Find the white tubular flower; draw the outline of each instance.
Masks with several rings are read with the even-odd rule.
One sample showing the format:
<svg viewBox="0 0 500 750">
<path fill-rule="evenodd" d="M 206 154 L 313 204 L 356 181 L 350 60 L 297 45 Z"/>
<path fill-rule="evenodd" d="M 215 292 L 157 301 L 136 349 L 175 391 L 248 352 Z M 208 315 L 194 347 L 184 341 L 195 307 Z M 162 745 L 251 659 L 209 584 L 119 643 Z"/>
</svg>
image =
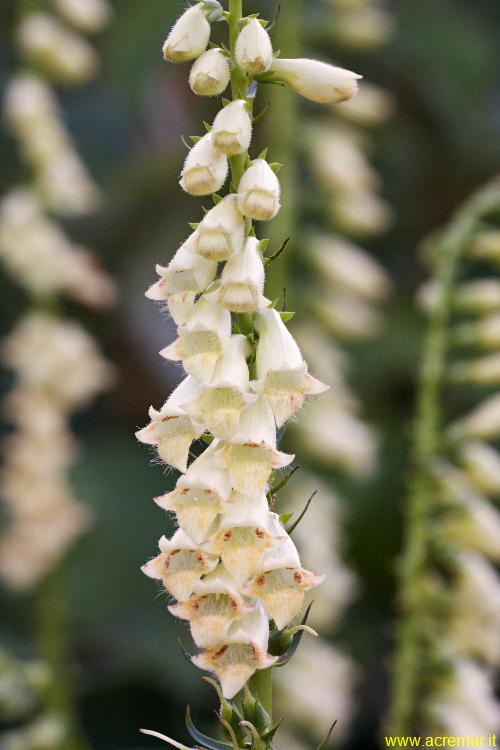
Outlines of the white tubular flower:
<svg viewBox="0 0 500 750">
<path fill-rule="evenodd" d="M 96 73 L 98 66 L 98 58 L 92 46 L 82 37 L 75 34 L 55 17 L 47 13 L 41 12 L 29 13 L 24 17 L 18 29 L 18 40 L 22 51 L 29 61 L 40 67 L 50 75 L 66 84 L 73 85 L 81 84 L 89 79 Z"/>
<path fill-rule="evenodd" d="M 214 454 L 213 443 L 205 452 L 192 463 L 185 474 L 178 479 L 175 490 L 154 500 L 164 510 L 175 512 L 180 528 L 184 530 L 187 535 L 197 543 L 201 543 L 205 539 L 218 515 L 223 512 L 224 504 L 229 502 L 232 489 L 229 474 L 219 462 Z"/>
<path fill-rule="evenodd" d="M 219 566 L 216 570 L 195 584 L 193 596 L 188 600 L 169 607 L 169 611 L 175 616 L 189 621 L 192 636 L 195 643 L 199 648 L 208 649 L 216 647 L 227 639 L 229 630 L 235 621 L 240 620 L 255 609 L 240 594 L 236 585 L 223 566 Z"/>
<path fill-rule="evenodd" d="M 263 261 L 259 246 L 259 241 L 254 237 L 248 237 L 240 251 L 229 259 L 225 266 L 221 276 L 219 289 L 214 293 L 216 298 L 225 309 L 238 313 L 252 312 L 267 305 L 271 302 L 263 296 L 265 279 L 265 273 Z"/>
<path fill-rule="evenodd" d="M 214 436 L 223 440 L 231 440 L 237 429 L 242 411 L 248 404 L 256 400 L 256 396 L 249 391 L 249 373 L 246 359 L 249 354 L 249 346 L 246 337 L 239 335 L 233 335 L 216 363 L 213 375 L 207 385 L 203 387 L 194 401 L 187 406 L 187 410 L 195 418 L 199 417 L 205 426 Z"/>
<path fill-rule="evenodd" d="M 330 236 L 317 234 L 310 237 L 308 242 L 311 258 L 314 264 L 323 275 L 334 284 L 339 284 L 368 300 L 377 301 L 386 297 L 391 287 L 389 277 L 383 268 L 369 255 L 358 246 L 340 237 Z"/>
<path fill-rule="evenodd" d="M 500 455 L 496 449 L 485 443 L 478 441 L 472 441 L 464 444 L 461 448 L 460 452 L 463 465 L 470 479 L 479 489 L 487 494 L 497 496 L 500 492 Z"/>
<path fill-rule="evenodd" d="M 313 311 L 329 331 L 335 335 L 344 337 L 348 339 L 365 339 L 378 334 L 382 326 L 382 317 L 376 309 L 358 296 L 340 289 L 337 294 L 326 300 L 311 297 L 310 305 Z"/>
<path fill-rule="evenodd" d="M 217 263 L 199 256 L 193 252 L 194 236 L 192 235 L 178 250 L 167 267 L 156 265 L 156 270 L 161 279 L 147 290 L 146 297 L 152 300 L 166 301 L 171 315 L 176 324 L 181 325 L 186 323 L 194 307 L 196 296 L 207 289 L 215 277 L 217 268 Z"/>
<path fill-rule="evenodd" d="M 296 548 L 291 539 L 287 536 L 278 547 L 264 557 L 261 571 L 243 586 L 243 592 L 250 596 L 257 597 L 262 603 L 269 616 L 273 620 L 280 631 L 295 618 L 302 608 L 305 592 L 321 584 L 326 577 L 322 575 L 316 575 L 302 568 Z"/>
<path fill-rule="evenodd" d="M 228 161 L 227 156 L 214 147 L 211 133 L 206 133 L 190 150 L 185 161 L 181 176 L 180 184 L 183 190 L 191 195 L 200 196 L 208 195 L 217 191 L 223 186 L 228 174 Z"/>
<path fill-rule="evenodd" d="M 195 420 L 186 412 L 184 407 L 196 397 L 199 391 L 199 383 L 189 375 L 173 392 L 160 411 L 156 411 L 152 406 L 149 412 L 151 423 L 136 433 L 137 439 L 143 443 L 156 446 L 160 457 L 168 464 L 182 472 L 186 472 L 190 446 L 192 442 L 203 434 L 204 426 Z"/>
<path fill-rule="evenodd" d="M 500 262 L 500 230 L 494 228 L 490 228 L 481 232 L 476 236 L 469 249 L 469 251 L 473 257 L 483 260 L 487 260 L 496 263 Z"/>
<path fill-rule="evenodd" d="M 220 48 L 215 48 L 209 50 L 199 57 L 194 63 L 190 71 L 189 82 L 191 88 L 194 93 L 200 96 L 217 96 L 223 93 L 230 81 L 230 70 L 229 61 Z"/>
<path fill-rule="evenodd" d="M 500 580 L 494 567 L 480 554 L 469 552 L 462 552 L 459 557 L 457 585 L 454 594 L 455 601 L 452 611 L 452 638 L 465 653 L 472 655 L 493 666 L 500 664 Z"/>
<path fill-rule="evenodd" d="M 67 22 L 84 32 L 91 33 L 97 32 L 104 28 L 111 18 L 112 11 L 110 6 L 106 0 L 87 0 L 83 3 L 79 0 L 52 0 L 55 7 Z"/>
<path fill-rule="evenodd" d="M 282 453 L 276 449 L 276 432 L 274 416 L 271 407 L 265 398 L 259 397 L 255 403 L 251 404 L 243 411 L 238 427 L 238 431 L 232 438 L 230 443 L 222 443 L 219 450 L 222 461 L 229 471 L 234 489 L 244 495 L 253 496 L 260 496 L 265 490 L 267 481 L 272 470 L 289 465 L 294 459 L 293 455 Z"/>
<path fill-rule="evenodd" d="M 374 127 L 383 123 L 389 119 L 393 114 L 395 109 L 395 103 L 392 94 L 378 86 L 364 81 L 357 95 L 352 99 L 340 104 L 335 112 L 346 120 L 362 127 Z"/>
<path fill-rule="evenodd" d="M 218 558 L 199 549 L 180 528 L 169 541 L 163 536 L 159 542 L 160 554 L 140 568 L 144 574 L 152 578 L 161 580 L 166 590 L 175 598 L 180 601 L 184 601 L 192 595 L 194 586 L 201 578 L 215 569 L 218 564 Z"/>
<path fill-rule="evenodd" d="M 214 121 L 211 133 L 214 146 L 220 151 L 228 156 L 232 156 L 246 152 L 250 146 L 252 134 L 252 120 L 245 100 L 235 100 L 222 109 L 217 115 Z"/>
<path fill-rule="evenodd" d="M 205 10 L 202 3 L 198 3 L 184 12 L 182 16 L 176 21 L 163 45 L 163 55 L 166 60 L 177 63 L 187 62 L 196 59 L 205 52 L 210 39 L 211 27 L 206 17 Z"/>
<path fill-rule="evenodd" d="M 500 353 L 496 353 L 471 360 L 456 361 L 449 366 L 449 377 L 453 382 L 462 383 L 471 383 L 484 386 L 498 384 L 500 380 Z"/>
<path fill-rule="evenodd" d="M 463 323 L 456 326 L 453 331 L 453 337 L 456 342 L 461 345 L 467 345 L 478 346 L 485 349 L 498 349 L 500 346 L 500 313 L 496 312 L 486 316 L 472 322 Z"/>
<path fill-rule="evenodd" d="M 262 73 L 270 69 L 273 59 L 273 50 L 271 40 L 268 33 L 257 18 L 250 18 L 239 34 L 236 42 L 235 55 L 238 66 L 250 75 L 254 75 Z"/>
<path fill-rule="evenodd" d="M 279 428 L 301 408 L 307 395 L 316 395 L 327 391 L 328 387 L 311 376 L 297 344 L 276 310 L 268 308 L 257 312 L 255 326 L 260 336 L 257 348 L 256 362 L 258 379 L 252 383 L 252 387 L 269 401 Z"/>
<path fill-rule="evenodd" d="M 227 571 L 240 586 L 248 581 L 257 571 L 261 570 L 264 557 L 267 551 L 278 545 L 284 537 L 285 533 L 279 522 L 279 518 L 269 512 L 266 495 L 262 495 L 254 501 L 253 506 L 248 507 L 245 503 L 238 504 L 226 511 L 222 518 L 219 530 L 206 542 L 201 546 L 210 553 L 220 555 Z"/>
<path fill-rule="evenodd" d="M 205 215 L 202 221 L 194 234 L 195 242 L 194 247 L 196 251 L 207 260 L 218 261 L 227 260 L 234 253 L 239 251 L 243 245 L 245 230 L 244 218 L 238 208 L 238 200 L 236 194 L 230 194 L 224 198 Z"/>
<path fill-rule="evenodd" d="M 451 428 L 450 432 L 451 436 L 458 439 L 467 437 L 487 440 L 490 439 L 496 439 L 500 434 L 500 393 L 487 399 L 477 407 L 468 415 L 454 424 Z"/>
<path fill-rule="evenodd" d="M 257 221 L 267 221 L 275 217 L 280 209 L 280 183 L 275 173 L 265 159 L 256 159 L 244 173 L 240 181 L 238 192 L 238 204 L 241 212 L 246 216 Z"/>
<path fill-rule="evenodd" d="M 185 371 L 205 384 L 211 380 L 217 360 L 231 338 L 231 317 L 229 312 L 212 300 L 203 295 L 196 304 L 185 325 L 179 327 L 179 338 L 159 353 L 165 358 L 174 361 L 182 360 Z"/>
<path fill-rule="evenodd" d="M 267 652 L 269 629 L 267 617 L 262 610 L 257 610 L 235 624 L 229 634 L 228 640 L 215 648 L 203 652 L 192 658 L 193 663 L 200 668 L 215 673 L 220 681 L 224 697 L 230 701 L 244 686 L 256 670 L 270 668 L 278 658 L 270 656 Z"/>
<path fill-rule="evenodd" d="M 345 69 L 315 60 L 305 59 L 282 59 L 278 58 L 273 61 L 271 69 L 277 78 L 287 84 L 294 90 L 305 98 L 319 103 L 334 104 L 351 99 L 358 91 L 358 81 L 362 76 Z"/>
</svg>

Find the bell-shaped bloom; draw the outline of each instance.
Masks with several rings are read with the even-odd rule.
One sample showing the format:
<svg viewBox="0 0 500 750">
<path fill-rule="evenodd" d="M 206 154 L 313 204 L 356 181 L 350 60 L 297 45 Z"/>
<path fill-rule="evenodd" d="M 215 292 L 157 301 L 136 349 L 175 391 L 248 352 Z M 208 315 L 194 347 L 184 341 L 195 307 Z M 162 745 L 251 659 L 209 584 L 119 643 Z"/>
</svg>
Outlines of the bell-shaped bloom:
<svg viewBox="0 0 500 750">
<path fill-rule="evenodd" d="M 238 584 L 243 584 L 258 571 L 262 569 L 263 560 L 266 552 L 279 544 L 284 534 L 283 530 L 274 523 L 274 514 L 269 513 L 266 495 L 261 495 L 248 510 L 238 505 L 226 511 L 221 520 L 220 528 L 202 547 L 211 553 L 220 555 L 226 569 Z"/>
<path fill-rule="evenodd" d="M 253 611 L 252 605 L 241 596 L 234 581 L 221 564 L 216 570 L 195 584 L 192 597 L 186 601 L 169 607 L 169 611 L 174 615 L 190 622 L 191 634 L 196 645 L 200 648 L 213 648 L 224 642 L 228 635 L 228 631 L 234 623 Z"/>
<path fill-rule="evenodd" d="M 267 617 L 261 609 L 258 609 L 233 625 L 225 642 L 192 658 L 193 663 L 200 668 L 215 673 L 220 681 L 224 697 L 230 701 L 245 685 L 256 670 L 269 668 L 276 662 L 277 657 L 270 656 L 267 652 L 269 633 L 269 627 Z"/>
<path fill-rule="evenodd" d="M 252 312 L 267 305 L 271 302 L 263 296 L 265 279 L 265 273 L 263 261 L 259 246 L 259 241 L 254 237 L 248 237 L 240 251 L 229 259 L 224 268 L 221 276 L 219 289 L 213 294 L 224 308 L 236 313 Z"/>
<path fill-rule="evenodd" d="M 245 495 L 258 496 L 264 492 L 270 473 L 275 469 L 284 467 L 292 462 L 295 456 L 279 452 L 276 447 L 276 433 L 275 422 L 272 410 L 265 398 L 259 397 L 255 403 L 251 404 L 242 412 L 237 431 L 229 443 L 221 443 L 217 449 L 222 461 L 229 471 L 234 490 Z"/>
<path fill-rule="evenodd" d="M 239 335 L 233 335 L 216 363 L 213 375 L 208 384 L 201 389 L 197 397 L 187 408 L 190 414 L 195 418 L 199 416 L 208 431 L 218 438 L 225 440 L 230 440 L 237 430 L 242 411 L 248 404 L 256 400 L 256 395 L 249 390 L 249 373 L 246 359 L 249 354 L 249 346 L 246 337 Z"/>
<path fill-rule="evenodd" d="M 188 376 L 173 392 L 160 411 L 156 411 L 152 406 L 149 413 L 151 420 L 150 424 L 136 433 L 136 437 L 140 442 L 156 446 L 160 457 L 168 464 L 182 472 L 186 471 L 190 447 L 192 442 L 203 434 L 205 427 L 195 420 L 184 410 L 183 406 L 195 399 L 199 391 L 199 385 L 193 377 Z"/>
<path fill-rule="evenodd" d="M 196 296 L 207 289 L 215 277 L 217 266 L 217 262 L 201 258 L 193 252 L 195 241 L 194 234 L 178 250 L 167 267 L 157 265 L 156 269 L 160 279 L 147 290 L 146 295 L 149 299 L 160 301 L 166 301 L 170 314 L 177 325 L 185 324 L 194 306 Z"/>
<path fill-rule="evenodd" d="M 326 104 L 335 104 L 351 99 L 358 91 L 358 81 L 362 76 L 345 69 L 328 64 L 320 61 L 308 59 L 282 59 L 278 58 L 273 61 L 271 69 L 277 78 L 287 84 L 298 93 L 309 100 Z"/>
<path fill-rule="evenodd" d="M 251 142 L 252 130 L 252 120 L 245 100 L 237 100 L 232 102 L 222 109 L 217 115 L 214 121 L 211 133 L 214 146 L 228 156 L 232 156 L 243 153 L 248 150 Z"/>
<path fill-rule="evenodd" d="M 470 479 L 477 487 L 487 495 L 491 495 L 496 496 L 500 494 L 500 453 L 494 448 L 486 443 L 479 441 L 471 441 L 464 444 L 460 451 L 461 460 Z"/>
<path fill-rule="evenodd" d="M 290 537 L 286 536 L 279 546 L 266 555 L 263 561 L 262 570 L 243 586 L 243 592 L 249 596 L 257 597 L 262 603 L 268 614 L 275 622 L 277 627 L 280 631 L 297 616 L 303 604 L 305 592 L 321 584 L 326 576 L 316 575 L 302 568 L 300 562 L 297 551 Z"/>
<path fill-rule="evenodd" d="M 198 3 L 185 11 L 181 17 L 175 23 L 163 45 L 163 54 L 165 59 L 176 63 L 180 63 L 197 59 L 206 49 L 210 39 L 211 28 L 206 16 L 205 10 L 202 3 Z"/>
<path fill-rule="evenodd" d="M 239 33 L 236 43 L 235 52 L 237 64 L 241 68 L 247 73 L 251 75 L 259 74 L 269 70 L 273 61 L 273 50 L 271 40 L 268 33 L 257 18 L 251 18 Z"/>
<path fill-rule="evenodd" d="M 199 57 L 194 63 L 190 71 L 189 82 L 191 88 L 194 93 L 201 96 L 217 96 L 223 93 L 230 81 L 230 72 L 229 61 L 220 48 L 215 48 L 209 50 Z"/>
<path fill-rule="evenodd" d="M 192 540 L 199 544 L 206 539 L 209 531 L 219 514 L 223 512 L 224 504 L 229 501 L 232 488 L 229 474 L 218 460 L 212 444 L 208 449 L 191 464 L 186 473 L 178 479 L 175 490 L 163 496 L 156 498 L 157 504 L 165 510 L 175 512 L 179 525 Z"/>
<path fill-rule="evenodd" d="M 244 173 L 240 181 L 238 191 L 238 203 L 240 210 L 245 216 L 258 221 L 266 221 L 275 217 L 280 209 L 280 183 L 275 173 L 265 159 L 256 159 Z"/>
<path fill-rule="evenodd" d="M 267 308 L 257 312 L 255 326 L 260 336 L 256 354 L 257 380 L 251 385 L 270 402 L 278 428 L 301 408 L 306 396 L 321 394 L 329 388 L 310 375 L 308 369 L 297 344 L 276 310 Z"/>
<path fill-rule="evenodd" d="M 493 440 L 500 436 L 500 394 L 495 394 L 485 400 L 466 416 L 454 423 L 450 430 L 450 435 L 454 438 L 477 438 L 485 440 Z"/>
<path fill-rule="evenodd" d="M 190 149 L 185 161 L 181 176 L 180 184 L 183 190 L 191 195 L 200 196 L 208 195 L 217 191 L 223 186 L 226 180 L 229 167 L 226 155 L 214 147 L 211 133 L 207 133 Z"/>
<path fill-rule="evenodd" d="M 212 300 L 203 295 L 196 304 L 185 325 L 179 328 L 179 338 L 159 353 L 165 358 L 174 361 L 182 360 L 185 371 L 206 384 L 212 377 L 217 360 L 231 336 L 231 317 L 229 312 Z"/>
<path fill-rule="evenodd" d="M 200 550 L 184 532 L 179 529 L 170 540 L 163 537 L 159 541 L 160 554 L 144 565 L 141 570 L 149 577 L 161 580 L 166 590 L 179 601 L 184 601 L 191 596 L 194 586 L 202 577 L 215 569 L 219 562 L 218 557 Z"/>
<path fill-rule="evenodd" d="M 204 216 L 194 235 L 196 252 L 208 260 L 215 261 L 225 261 L 234 253 L 240 250 L 243 244 L 245 231 L 245 223 L 244 218 L 239 210 L 236 195 L 232 194 L 224 198 Z"/>
</svg>

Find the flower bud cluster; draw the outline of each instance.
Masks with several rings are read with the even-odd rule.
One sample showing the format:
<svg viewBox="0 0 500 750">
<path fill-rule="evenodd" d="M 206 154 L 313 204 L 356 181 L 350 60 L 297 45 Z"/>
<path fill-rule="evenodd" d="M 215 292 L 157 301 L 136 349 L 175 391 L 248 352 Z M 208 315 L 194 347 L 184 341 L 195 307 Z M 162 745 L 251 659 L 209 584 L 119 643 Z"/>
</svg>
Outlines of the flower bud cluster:
<svg viewBox="0 0 500 750">
<path fill-rule="evenodd" d="M 252 161 L 247 153 L 252 137 L 251 102 L 239 95 L 219 112 L 207 133 L 189 151 L 181 174 L 180 187 L 194 196 L 214 195 L 224 187 L 231 165 L 232 181 L 226 197 L 215 196 L 215 206 L 208 211 L 166 267 L 158 266 L 159 280 L 146 292 L 149 298 L 165 302 L 178 328 L 178 338 L 160 353 L 165 359 L 181 362 L 187 376 L 160 409 L 150 409 L 150 423 L 136 434 L 140 441 L 155 446 L 161 459 L 182 473 L 174 490 L 156 500 L 160 507 L 176 514 L 178 529 L 171 539 L 160 539 L 160 554 L 142 568 L 147 575 L 160 580 L 176 602 L 169 611 L 190 623 L 192 637 L 201 652 L 193 657 L 194 664 L 217 675 L 225 698 L 233 698 L 257 669 L 272 667 L 277 657 L 268 654 L 269 620 L 281 631 L 299 615 L 306 591 L 320 584 L 322 577 L 305 570 L 280 518 L 271 505 L 275 472 L 293 462 L 293 456 L 279 452 L 277 431 L 300 410 L 306 397 L 321 393 L 327 388 L 312 376 L 298 346 L 280 314 L 264 296 L 265 244 L 256 239 L 251 222 L 271 220 L 281 210 L 281 187 L 273 167 L 262 155 Z M 200 2 L 188 9 L 174 25 L 163 46 L 164 57 L 174 62 L 194 61 L 189 81 L 193 91 L 202 95 L 216 95 L 226 89 L 231 71 L 245 80 L 245 92 L 255 75 L 275 76 L 272 44 L 264 23 L 254 17 L 243 20 L 231 58 L 219 48 L 209 49 L 210 22 L 221 15 L 212 3 Z M 357 75 L 311 61 L 288 61 L 296 73 L 287 75 L 289 85 L 310 98 L 327 90 L 332 101 L 354 95 Z M 203 436 L 210 445 L 188 465 L 192 442 Z M 244 166 L 239 173 L 235 159 Z"/>
</svg>

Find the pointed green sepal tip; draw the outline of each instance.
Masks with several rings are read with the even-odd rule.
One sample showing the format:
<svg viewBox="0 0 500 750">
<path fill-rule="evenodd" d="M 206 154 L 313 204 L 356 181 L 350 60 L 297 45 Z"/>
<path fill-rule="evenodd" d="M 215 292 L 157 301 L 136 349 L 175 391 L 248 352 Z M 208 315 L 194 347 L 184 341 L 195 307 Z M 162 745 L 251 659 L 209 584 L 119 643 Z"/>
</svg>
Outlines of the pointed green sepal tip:
<svg viewBox="0 0 500 750">
<path fill-rule="evenodd" d="M 334 730 L 337 723 L 337 719 L 332 725 L 323 741 L 319 744 L 316 750 L 327 750 L 328 746 L 329 743 Z"/>
</svg>

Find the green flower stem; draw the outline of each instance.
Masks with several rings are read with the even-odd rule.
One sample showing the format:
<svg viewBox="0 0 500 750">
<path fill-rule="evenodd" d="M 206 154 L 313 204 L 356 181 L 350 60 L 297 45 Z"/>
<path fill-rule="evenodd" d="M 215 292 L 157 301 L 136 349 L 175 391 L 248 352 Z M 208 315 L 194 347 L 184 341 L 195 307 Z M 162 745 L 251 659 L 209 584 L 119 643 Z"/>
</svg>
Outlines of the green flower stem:
<svg viewBox="0 0 500 750">
<path fill-rule="evenodd" d="M 236 41 L 240 28 L 241 21 L 243 17 L 243 0 L 229 0 L 229 15 L 228 19 L 230 48 L 233 62 L 231 76 L 232 99 L 247 99 L 247 81 L 246 76 L 236 64 L 235 59 L 235 49 Z M 250 684 L 253 694 L 258 698 L 271 718 L 273 705 L 272 669 L 257 671 L 251 680 Z M 248 152 L 230 159 L 233 188 L 237 190 L 248 156 Z"/>
<path fill-rule="evenodd" d="M 395 736 L 412 735 L 420 718 L 420 701 L 426 673 L 427 650 L 425 629 L 426 619 L 423 602 L 424 587 L 431 566 L 429 541 L 435 495 L 432 468 L 441 451 L 443 443 L 442 416 L 440 406 L 446 371 L 446 363 L 449 345 L 449 328 L 455 287 L 461 262 L 471 238 L 485 216 L 500 209 L 500 180 L 495 180 L 477 192 L 459 211 L 441 238 L 438 248 L 438 267 L 436 277 L 439 293 L 436 308 L 432 313 L 424 344 L 414 436 L 414 471 L 408 506 L 405 550 L 400 573 L 400 590 L 401 622 L 394 665 L 393 705 L 388 732 Z"/>
<path fill-rule="evenodd" d="M 40 585 L 38 595 L 38 626 L 40 655 L 50 669 L 51 681 L 45 696 L 44 707 L 47 712 L 59 715 L 67 727 L 67 732 L 60 750 L 90 750 L 90 747 L 81 734 L 76 709 L 75 691 L 71 674 L 71 643 L 68 637 L 69 629 L 69 615 L 67 605 L 67 598 L 61 569 L 48 574 Z"/>
</svg>

